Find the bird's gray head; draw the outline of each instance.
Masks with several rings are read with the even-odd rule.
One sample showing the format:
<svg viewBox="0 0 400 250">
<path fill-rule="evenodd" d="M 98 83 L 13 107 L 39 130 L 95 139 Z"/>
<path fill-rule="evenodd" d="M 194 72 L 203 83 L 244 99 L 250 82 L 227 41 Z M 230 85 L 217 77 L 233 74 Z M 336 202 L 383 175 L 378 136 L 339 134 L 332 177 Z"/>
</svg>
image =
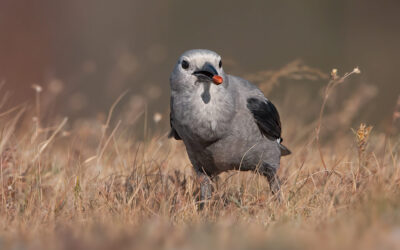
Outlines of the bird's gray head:
<svg viewBox="0 0 400 250">
<path fill-rule="evenodd" d="M 177 91 L 187 89 L 192 89 L 198 87 L 199 83 L 220 85 L 225 86 L 226 76 L 223 70 L 221 56 L 214 52 L 209 50 L 199 49 L 187 51 L 181 55 L 171 75 L 170 80 L 172 89 Z"/>
</svg>

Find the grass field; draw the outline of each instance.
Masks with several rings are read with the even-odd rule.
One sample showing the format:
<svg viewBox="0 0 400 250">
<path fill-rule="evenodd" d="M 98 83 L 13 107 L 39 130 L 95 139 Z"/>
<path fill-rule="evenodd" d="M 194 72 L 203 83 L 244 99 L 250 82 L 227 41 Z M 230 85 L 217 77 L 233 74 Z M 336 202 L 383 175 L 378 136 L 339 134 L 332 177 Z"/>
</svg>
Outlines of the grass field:
<svg viewBox="0 0 400 250">
<path fill-rule="evenodd" d="M 329 80 L 322 73 L 295 62 L 276 72 L 263 72 L 248 77 L 267 79 L 258 83 L 265 92 L 269 92 L 283 75 L 290 80 L 299 77 L 308 80 L 318 79 L 328 85 L 321 84 L 321 94 L 314 100 L 316 109 L 303 100 L 300 105 L 310 106 L 311 118 L 299 120 L 299 116 L 292 116 L 289 107 L 296 99 L 292 95 L 278 104 L 282 115 L 285 142 L 294 154 L 283 158 L 279 174 L 282 180 L 283 199 L 281 203 L 274 201 L 265 178 L 252 173 L 227 172 L 215 180 L 213 198 L 202 211 L 198 209 L 198 184 L 182 143 L 166 138 L 167 130 L 145 130 L 145 139 L 139 139 L 117 117 L 118 101 L 112 106 L 105 120 L 89 118 L 73 121 L 57 116 L 43 119 L 41 104 L 46 91 L 35 85 L 36 95 L 31 107 L 26 104 L 7 109 L 0 105 L 0 151 L 1 159 L 0 248 L 27 249 L 216 249 L 400 249 L 400 185 L 399 137 L 394 131 L 400 108 L 400 100 L 397 107 L 387 107 L 394 110 L 392 129 L 385 133 L 360 122 L 351 130 L 356 114 L 362 109 L 364 101 L 372 97 L 375 89 L 365 85 L 353 89 L 344 102 L 343 108 L 333 110 L 331 101 L 340 90 L 351 85 L 351 75 L 338 76 L 334 70 Z M 359 72 L 355 69 L 351 74 Z"/>
</svg>

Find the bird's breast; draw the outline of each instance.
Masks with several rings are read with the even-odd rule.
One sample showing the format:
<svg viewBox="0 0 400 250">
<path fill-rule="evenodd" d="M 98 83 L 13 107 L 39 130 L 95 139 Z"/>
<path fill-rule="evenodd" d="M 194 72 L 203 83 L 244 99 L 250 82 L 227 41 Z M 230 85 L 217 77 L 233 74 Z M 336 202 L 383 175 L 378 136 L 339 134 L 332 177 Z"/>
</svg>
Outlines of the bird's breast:
<svg viewBox="0 0 400 250">
<path fill-rule="evenodd" d="M 174 98 L 173 108 L 176 122 L 175 127 L 178 131 L 190 140 L 196 140 L 208 142 L 217 140 L 221 138 L 229 132 L 230 123 L 234 115 L 235 109 L 235 100 L 228 95 L 223 95 L 222 91 L 216 91 L 211 87 L 208 101 L 204 101 L 204 91 L 200 88 L 190 93 L 180 94 L 175 95 Z"/>
</svg>

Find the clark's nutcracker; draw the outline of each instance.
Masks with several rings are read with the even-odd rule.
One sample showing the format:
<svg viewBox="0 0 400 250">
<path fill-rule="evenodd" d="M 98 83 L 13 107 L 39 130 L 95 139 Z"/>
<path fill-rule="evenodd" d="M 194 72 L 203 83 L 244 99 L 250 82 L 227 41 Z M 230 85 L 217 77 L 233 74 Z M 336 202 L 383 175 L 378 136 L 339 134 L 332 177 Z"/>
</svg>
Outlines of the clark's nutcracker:
<svg viewBox="0 0 400 250">
<path fill-rule="evenodd" d="M 263 94 L 257 87 L 245 80 L 225 73 L 222 66 L 221 56 L 210 50 L 191 50 L 184 53 L 179 59 L 170 77 L 171 97 L 171 109 L 170 118 L 171 130 L 169 136 L 184 142 L 188 155 L 200 182 L 200 197 L 202 201 L 211 197 L 211 189 L 210 178 L 222 172 L 230 170 L 255 171 L 265 176 L 269 182 L 272 193 L 280 196 L 280 183 L 276 173 L 280 165 L 280 157 L 291 153 L 282 143 L 280 118 L 276 108 Z"/>
</svg>

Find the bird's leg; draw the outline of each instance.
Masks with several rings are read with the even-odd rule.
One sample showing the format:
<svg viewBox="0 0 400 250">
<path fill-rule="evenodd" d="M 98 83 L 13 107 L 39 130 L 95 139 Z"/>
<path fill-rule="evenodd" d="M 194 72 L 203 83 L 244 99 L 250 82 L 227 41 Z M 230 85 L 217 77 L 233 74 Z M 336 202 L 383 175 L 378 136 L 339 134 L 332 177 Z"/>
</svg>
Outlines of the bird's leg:
<svg viewBox="0 0 400 250">
<path fill-rule="evenodd" d="M 198 181 L 200 184 L 200 208 L 201 210 L 204 206 L 205 202 L 211 198 L 212 191 L 211 186 L 211 180 L 209 176 L 202 172 L 197 172 L 197 177 Z"/>
<path fill-rule="evenodd" d="M 267 179 L 269 183 L 272 194 L 275 195 L 276 199 L 279 201 L 281 201 L 281 189 L 280 180 L 277 174 L 275 169 L 273 169 L 267 168 L 265 172 L 263 174 Z"/>
</svg>

